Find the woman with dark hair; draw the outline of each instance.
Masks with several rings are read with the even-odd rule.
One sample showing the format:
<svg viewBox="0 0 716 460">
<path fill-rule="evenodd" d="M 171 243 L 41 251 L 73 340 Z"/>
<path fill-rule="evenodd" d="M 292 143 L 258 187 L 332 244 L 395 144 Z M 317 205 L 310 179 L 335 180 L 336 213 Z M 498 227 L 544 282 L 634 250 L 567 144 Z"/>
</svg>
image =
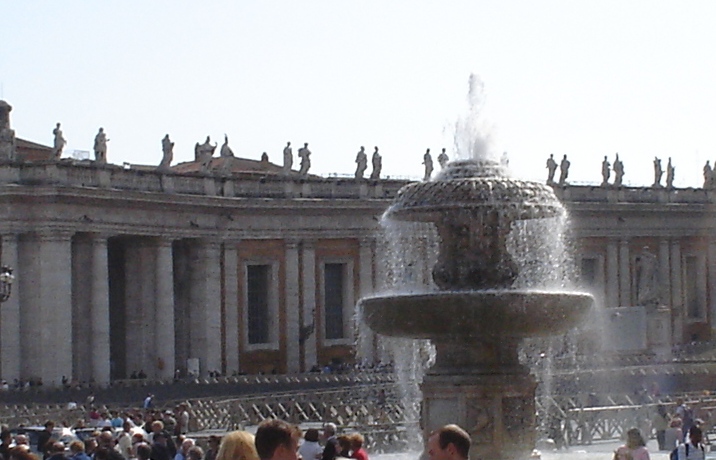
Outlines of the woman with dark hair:
<svg viewBox="0 0 716 460">
<path fill-rule="evenodd" d="M 303 460 L 320 460 L 323 453 L 323 449 L 319 443 L 319 433 L 318 429 L 310 428 L 305 433 L 303 442 L 299 448 L 299 453 Z"/>
<path fill-rule="evenodd" d="M 650 460 L 649 452 L 646 448 L 646 443 L 638 428 L 632 428 L 627 431 L 627 437 L 625 445 L 622 446 L 617 449 L 614 454 L 614 460 Z"/>
</svg>

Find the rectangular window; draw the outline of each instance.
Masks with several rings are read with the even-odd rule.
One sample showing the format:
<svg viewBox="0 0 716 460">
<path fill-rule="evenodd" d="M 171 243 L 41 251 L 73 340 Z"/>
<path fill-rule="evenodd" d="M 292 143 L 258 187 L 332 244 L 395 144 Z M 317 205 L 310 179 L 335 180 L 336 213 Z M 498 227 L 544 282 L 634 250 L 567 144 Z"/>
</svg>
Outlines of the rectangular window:
<svg viewBox="0 0 716 460">
<path fill-rule="evenodd" d="M 702 299 L 701 290 L 698 258 L 695 256 L 686 256 L 684 261 L 685 265 L 685 277 L 684 282 L 685 292 L 686 314 L 689 319 L 699 319 L 704 317 L 704 307 L 702 304 Z"/>
<path fill-rule="evenodd" d="M 324 269 L 324 292 L 325 334 L 325 338 L 329 340 L 345 338 L 344 329 L 344 319 L 345 285 L 345 271 L 346 264 L 340 263 L 326 263 Z"/>
<path fill-rule="evenodd" d="M 247 301 L 248 323 L 248 344 L 264 344 L 270 342 L 270 301 L 271 265 L 247 265 Z"/>
</svg>

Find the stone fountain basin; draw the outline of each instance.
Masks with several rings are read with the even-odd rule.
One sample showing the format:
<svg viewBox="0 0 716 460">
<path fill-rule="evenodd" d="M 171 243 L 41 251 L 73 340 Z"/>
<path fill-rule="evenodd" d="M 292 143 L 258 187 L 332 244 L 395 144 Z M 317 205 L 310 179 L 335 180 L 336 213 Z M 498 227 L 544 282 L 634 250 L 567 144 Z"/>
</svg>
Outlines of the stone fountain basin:
<svg viewBox="0 0 716 460">
<path fill-rule="evenodd" d="M 565 333 L 582 323 L 592 308 L 593 298 L 590 294 L 575 292 L 559 292 L 524 290 L 486 290 L 482 291 L 443 291 L 431 293 L 386 295 L 360 299 L 359 303 L 364 321 L 373 331 L 386 336 L 423 339 L 439 339 L 504 337 L 523 338 L 555 335 Z"/>
</svg>

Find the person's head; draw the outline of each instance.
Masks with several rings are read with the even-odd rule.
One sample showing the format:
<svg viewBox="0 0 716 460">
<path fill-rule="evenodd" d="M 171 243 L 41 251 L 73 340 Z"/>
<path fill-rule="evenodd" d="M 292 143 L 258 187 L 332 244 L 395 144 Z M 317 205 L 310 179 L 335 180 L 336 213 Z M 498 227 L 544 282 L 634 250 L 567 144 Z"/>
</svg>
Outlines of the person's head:
<svg viewBox="0 0 716 460">
<path fill-rule="evenodd" d="M 444 426 L 433 432 L 429 438 L 427 447 L 429 460 L 446 460 L 467 459 L 469 456 L 469 451 L 471 444 L 471 440 L 469 434 L 457 425 L 451 424 Z"/>
<path fill-rule="evenodd" d="M 693 445 L 697 445 L 701 443 L 703 439 L 703 434 L 701 429 L 697 426 L 692 426 L 689 430 L 689 439 Z"/>
<path fill-rule="evenodd" d="M 256 450 L 254 435 L 245 431 L 232 431 L 223 437 L 215 460 L 260 460 Z"/>
<path fill-rule="evenodd" d="M 51 443 L 49 450 L 50 454 L 53 454 L 64 453 L 65 447 L 63 443 L 58 441 L 56 441 Z"/>
<path fill-rule="evenodd" d="M 260 424 L 257 430 L 255 438 L 255 446 L 260 459 L 265 460 L 296 460 L 299 458 L 297 452 L 299 440 L 301 436 L 300 430 L 295 426 L 281 420 L 266 420 Z"/>
<path fill-rule="evenodd" d="M 327 439 L 335 435 L 336 433 L 337 428 L 335 424 L 328 422 L 330 423 L 325 423 L 323 426 L 323 435 L 325 439 Z"/>
<path fill-rule="evenodd" d="M 93 453 L 97 448 L 98 444 L 96 438 L 92 437 L 93 438 L 88 438 L 85 442 L 85 452 L 89 454 Z"/>
<path fill-rule="evenodd" d="M 632 428 L 627 431 L 627 438 L 626 442 L 626 446 L 632 449 L 639 447 L 645 446 L 646 443 L 638 428 Z"/>
<path fill-rule="evenodd" d="M 10 431 L 8 430 L 2 430 L 2 432 L 0 432 L 0 440 L 3 444 L 8 445 L 11 443 L 12 439 L 12 435 Z"/>
<path fill-rule="evenodd" d="M 54 422 L 50 421 L 46 421 L 44 425 L 46 431 L 52 431 L 55 425 L 54 426 Z"/>
<path fill-rule="evenodd" d="M 156 420 L 151 423 L 151 431 L 156 434 L 157 433 L 161 432 L 164 428 L 164 424 L 161 420 Z"/>
<path fill-rule="evenodd" d="M 99 447 L 104 448 L 113 448 L 115 443 L 114 442 L 114 438 L 111 431 L 102 431 L 98 437 L 98 443 Z"/>
<path fill-rule="evenodd" d="M 351 450 L 355 452 L 356 451 L 362 448 L 362 447 L 364 443 L 364 436 L 359 433 L 354 433 L 350 435 Z"/>
<path fill-rule="evenodd" d="M 208 443 L 209 449 L 216 450 L 219 448 L 221 441 L 221 437 L 216 435 L 211 435 L 208 440 Z"/>
<path fill-rule="evenodd" d="M 159 432 L 154 434 L 153 438 L 153 442 L 159 444 L 163 445 L 167 445 L 167 437 L 165 433 L 163 432 Z"/>
<path fill-rule="evenodd" d="M 318 442 L 319 440 L 319 433 L 318 429 L 313 428 L 309 428 L 305 433 L 304 437 L 305 441 L 312 442 Z"/>
<path fill-rule="evenodd" d="M 10 450 L 9 455 L 9 460 L 38 460 L 38 457 L 32 453 L 27 445 L 18 445 Z"/>
<path fill-rule="evenodd" d="M 337 437 L 337 441 L 340 449 L 339 453 L 341 456 L 348 457 L 351 449 L 351 439 L 349 435 L 342 435 Z"/>
<path fill-rule="evenodd" d="M 146 443 L 141 443 L 136 445 L 135 449 L 135 453 L 138 460 L 149 460 L 151 455 L 151 447 Z"/>
<path fill-rule="evenodd" d="M 69 448 L 72 454 L 76 454 L 85 451 L 85 443 L 79 440 L 75 440 L 70 443 Z"/>
<path fill-rule="evenodd" d="M 24 434 L 19 434 L 15 436 L 15 442 L 16 446 L 27 445 L 29 445 L 29 438 Z"/>
<path fill-rule="evenodd" d="M 186 456 L 188 452 L 189 449 L 195 445 L 195 443 L 194 439 L 187 438 L 182 441 L 181 445 L 181 449 L 182 453 Z"/>
<path fill-rule="evenodd" d="M 202 448 L 198 446 L 194 446 L 188 450 L 187 455 L 187 459 L 190 460 L 203 460 L 204 456 L 204 452 Z"/>
</svg>

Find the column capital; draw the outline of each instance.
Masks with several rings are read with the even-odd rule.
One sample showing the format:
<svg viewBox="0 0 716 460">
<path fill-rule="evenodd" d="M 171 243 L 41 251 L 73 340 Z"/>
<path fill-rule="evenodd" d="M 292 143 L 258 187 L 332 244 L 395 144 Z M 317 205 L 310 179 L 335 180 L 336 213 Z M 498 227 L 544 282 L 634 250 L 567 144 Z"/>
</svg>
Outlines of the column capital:
<svg viewBox="0 0 716 460">
<path fill-rule="evenodd" d="M 155 239 L 155 245 L 158 247 L 170 248 L 172 247 L 175 240 L 174 238 L 161 236 L 156 238 Z"/>
<path fill-rule="evenodd" d="M 301 244 L 301 240 L 297 238 L 288 238 L 284 240 L 285 242 L 285 246 L 288 251 L 288 249 L 297 250 Z"/>
</svg>

